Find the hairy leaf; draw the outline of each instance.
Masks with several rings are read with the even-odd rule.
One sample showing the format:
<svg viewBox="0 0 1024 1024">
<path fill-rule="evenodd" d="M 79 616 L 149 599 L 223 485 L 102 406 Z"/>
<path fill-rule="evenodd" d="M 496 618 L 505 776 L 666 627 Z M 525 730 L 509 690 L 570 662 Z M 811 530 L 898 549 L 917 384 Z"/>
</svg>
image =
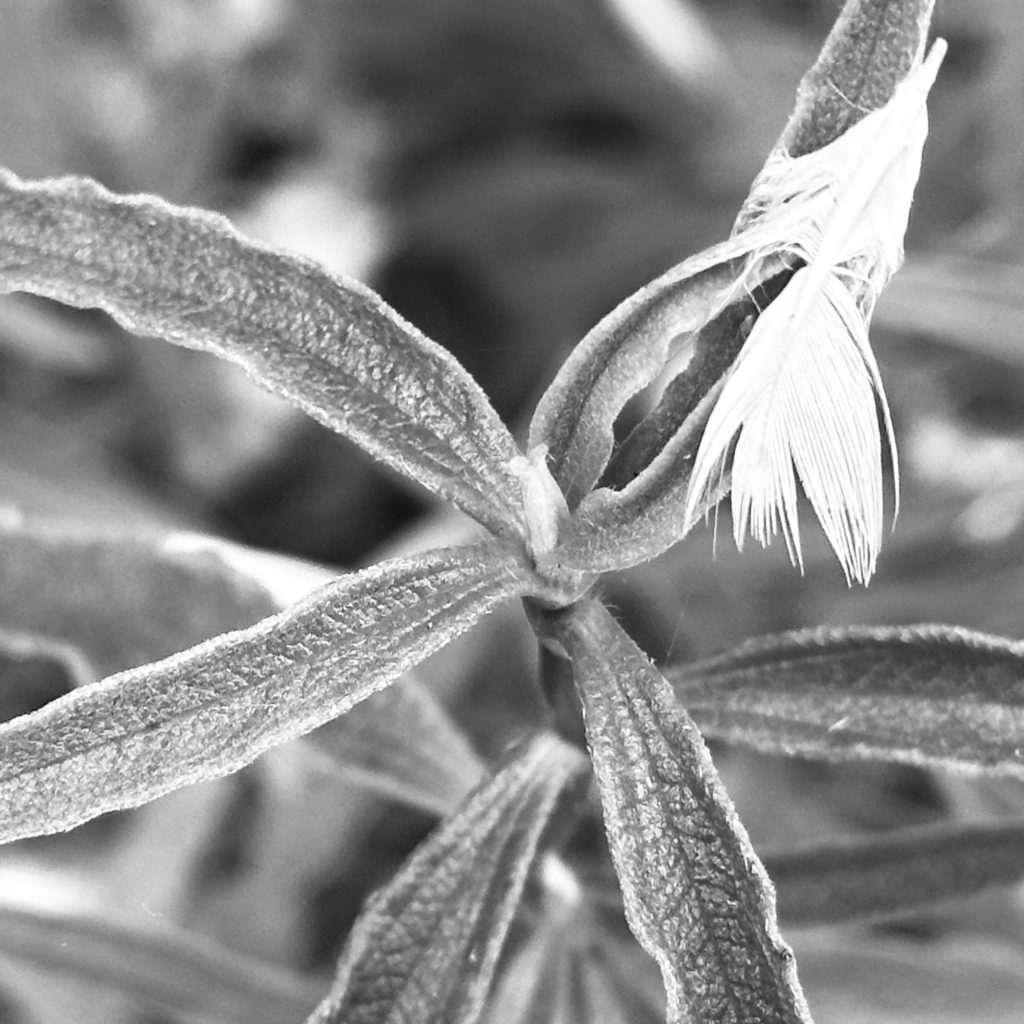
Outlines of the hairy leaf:
<svg viewBox="0 0 1024 1024">
<path fill-rule="evenodd" d="M 511 960 L 487 1009 L 487 1024 L 655 1024 L 664 1020 L 664 1006 L 659 1004 L 659 992 L 644 992 L 645 999 L 632 989 L 635 982 L 651 981 L 659 989 L 658 978 L 635 974 L 624 984 L 622 978 L 636 965 L 629 960 L 645 956 L 633 943 L 628 951 L 608 941 L 598 921 L 582 907 L 575 912 L 566 907 L 547 914 Z"/>
<path fill-rule="evenodd" d="M 901 830 L 871 837 L 836 841 L 799 850 L 764 854 L 764 864 L 776 888 L 778 911 L 787 925 L 839 924 L 923 910 L 945 900 L 972 895 L 994 886 L 1015 884 L 1024 879 L 1024 825 L 1012 822 L 963 825 L 946 824 Z"/>
<path fill-rule="evenodd" d="M 409 676 L 380 693 L 374 695 L 347 714 L 317 729 L 306 738 L 318 765 L 325 770 L 353 779 L 388 796 L 441 816 L 452 812 L 483 775 L 483 763 L 466 736 L 424 684 Z"/>
<path fill-rule="evenodd" d="M 488 1022 L 504 1024 L 664 1024 L 665 1000 L 657 967 L 616 920 L 614 933 L 589 901 L 594 891 L 589 887 L 578 905 L 549 908 L 508 968 L 488 1012 Z M 619 906 L 619 892 L 617 886 L 613 899 Z"/>
<path fill-rule="evenodd" d="M 568 785 L 581 777 L 586 759 L 552 735 L 542 734 L 518 749 L 500 770 L 469 795 L 459 810 L 420 847 L 393 881 L 372 901 L 356 925 L 340 964 L 334 988 L 310 1019 L 308 1024 L 379 1024 L 415 1021 L 419 1024 L 470 1024 L 479 1018 L 501 949 L 544 835 Z"/>
<path fill-rule="evenodd" d="M 71 525 L 23 523 L 0 526 L 0 627 L 45 635 L 76 647 L 98 678 L 157 660 L 223 632 L 243 628 L 279 609 L 261 583 L 238 572 L 211 548 L 189 551 L 164 534 L 87 529 Z"/>
<path fill-rule="evenodd" d="M 955 627 L 919 626 L 911 627 L 812 629 L 755 639 L 724 655 L 666 670 L 680 700 L 707 734 L 767 752 L 839 760 L 861 758 L 1021 775 L 1024 770 L 1024 644 Z"/>
<path fill-rule="evenodd" d="M 791 953 L 776 928 L 773 890 L 712 764 L 699 732 L 676 701 L 669 685 L 600 604 L 590 600 L 552 622 L 573 661 L 591 753 L 599 783 L 609 840 L 630 927 L 661 969 L 667 991 L 670 1022 L 809 1021 Z"/>
<path fill-rule="evenodd" d="M 259 962 L 228 951 L 200 937 L 162 925 L 68 912 L 33 906 L 21 900 L 0 902 L 0 957 L 45 971 L 49 975 L 62 975 L 130 996 L 149 1009 L 229 1024 L 277 1024 L 285 1020 L 300 1020 L 316 1002 L 316 987 L 273 964 Z"/>
<path fill-rule="evenodd" d="M 181 786 L 236 771 L 269 748 L 320 726 L 380 689 L 479 620 L 499 602 L 529 589 L 529 575 L 515 555 L 495 545 L 478 545 L 392 560 L 326 585 L 295 606 L 248 629 L 226 634 L 158 663 L 130 670 L 70 693 L 37 712 L 0 727 L 0 841 L 69 829 L 105 811 L 135 806 Z"/>
<path fill-rule="evenodd" d="M 347 436 L 386 463 L 452 501 L 497 532 L 518 532 L 518 489 L 504 467 L 519 451 L 477 384 L 448 352 L 422 335 L 365 286 L 330 274 L 311 261 L 281 253 L 241 237 L 222 216 L 173 206 L 150 196 L 116 196 L 90 180 L 70 178 L 26 183 L 5 170 L 0 173 L 0 290 L 35 292 L 74 306 L 103 308 L 126 329 L 218 355 L 241 365 L 250 375 L 327 426 Z"/>
<path fill-rule="evenodd" d="M 799 85 L 796 106 L 777 146 L 794 158 L 820 149 L 839 138 L 868 113 L 883 107 L 923 54 L 935 0 L 847 0 L 818 58 Z"/>
</svg>

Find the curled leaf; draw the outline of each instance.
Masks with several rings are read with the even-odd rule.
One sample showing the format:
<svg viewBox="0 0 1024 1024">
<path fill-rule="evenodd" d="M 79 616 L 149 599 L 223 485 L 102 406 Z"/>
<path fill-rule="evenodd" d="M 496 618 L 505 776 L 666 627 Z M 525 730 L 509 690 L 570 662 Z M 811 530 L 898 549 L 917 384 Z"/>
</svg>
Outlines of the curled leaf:
<svg viewBox="0 0 1024 1024">
<path fill-rule="evenodd" d="M 236 771 L 273 746 L 313 730 L 379 690 L 478 621 L 497 604 L 530 589 L 530 578 L 518 555 L 501 546 L 483 544 L 396 559 L 327 584 L 296 605 L 249 628 L 228 633 L 159 662 L 115 675 L 67 694 L 38 711 L 0 726 L 0 841 L 67 830 L 106 811 L 136 806 L 176 788 Z"/>
<path fill-rule="evenodd" d="M 583 339 L 538 407 L 530 437 L 551 444 L 555 473 L 577 512 L 555 556 L 565 569 L 599 571 L 626 567 L 656 556 L 684 536 L 696 519 L 728 492 L 730 447 L 751 411 L 747 462 L 765 428 L 776 438 L 771 479 L 763 471 L 739 483 L 738 501 L 758 536 L 767 537 L 776 522 L 794 541 L 792 447 L 802 454 L 811 487 L 845 570 L 853 579 L 869 576 L 879 547 L 874 523 L 881 453 L 869 440 L 878 433 L 876 398 L 883 398 L 865 330 L 877 294 L 900 260 L 903 234 L 926 128 L 923 99 L 944 50 L 941 43 L 923 65 L 920 60 L 933 0 L 902 3 L 850 0 L 820 58 L 803 83 L 795 116 L 752 189 L 728 241 L 688 260 L 623 303 Z M 630 395 L 651 381 L 681 340 L 694 340 L 692 361 L 667 388 L 662 403 L 608 464 L 614 418 Z M 820 365 L 852 374 L 857 400 L 839 421 L 827 411 L 836 407 L 836 371 L 816 379 L 806 357 L 824 338 L 827 343 Z M 865 454 L 844 437 L 849 420 L 869 442 Z M 805 404 L 823 412 L 814 423 L 799 420 Z M 798 382 L 804 393 L 793 412 L 790 398 Z M 591 490 L 607 463 L 606 486 Z M 816 452 L 817 438 L 826 437 L 828 454 Z M 838 83 L 847 91 L 838 98 L 826 96 Z M 718 413 L 710 434 L 704 427 Z"/>
<path fill-rule="evenodd" d="M 30 291 L 74 306 L 102 308 L 129 331 L 212 353 L 241 365 L 251 376 L 327 426 L 352 439 L 376 457 L 457 505 L 500 534 L 519 533 L 519 494 L 505 467 L 519 450 L 478 385 L 448 352 L 422 335 L 363 284 L 332 275 L 309 260 L 281 253 L 241 237 L 223 217 L 144 196 L 117 196 L 90 180 L 75 178 L 28 182 L 0 169 L 0 291 Z"/>
<path fill-rule="evenodd" d="M 498 771 L 467 798 L 460 809 L 420 846 L 392 882 L 374 897 L 357 923 L 341 960 L 333 988 L 307 1024 L 396 1024 L 410 1020 L 422 1024 L 470 1024 L 479 1019 L 505 938 L 545 835 L 567 787 L 581 778 L 586 761 L 579 753 L 553 736 L 544 734 L 518 748 Z"/>
<path fill-rule="evenodd" d="M 587 737 L 599 785 L 613 860 L 620 881 L 628 921 L 639 942 L 658 963 L 666 986 L 670 1023 L 747 1021 L 810 1022 L 791 954 L 776 927 L 773 890 L 713 766 L 700 735 L 663 678 L 600 604 L 590 601 L 554 620 L 553 626 L 572 659 L 584 712 Z"/>
</svg>

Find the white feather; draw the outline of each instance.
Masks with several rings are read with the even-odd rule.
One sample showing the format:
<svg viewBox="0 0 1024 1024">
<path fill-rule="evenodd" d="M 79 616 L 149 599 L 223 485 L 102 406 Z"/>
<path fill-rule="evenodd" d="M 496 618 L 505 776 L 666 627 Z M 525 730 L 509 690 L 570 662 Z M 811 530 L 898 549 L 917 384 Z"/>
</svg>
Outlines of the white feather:
<svg viewBox="0 0 1024 1024">
<path fill-rule="evenodd" d="M 927 129 L 926 98 L 946 48 L 941 39 L 883 108 L 868 115 L 832 144 L 804 157 L 773 156 L 755 183 L 736 240 L 756 226 L 759 242 L 747 259 L 750 270 L 769 253 L 787 252 L 804 264 L 772 303 L 759 315 L 718 396 L 695 457 L 685 510 L 686 525 L 691 526 L 731 467 L 734 536 L 740 548 L 747 531 L 764 545 L 781 531 L 794 563 L 802 567 L 797 508 L 797 476 L 849 581 L 867 582 L 875 569 L 883 535 L 883 490 L 879 407 L 883 415 L 894 471 L 897 461 L 890 414 L 866 331 L 876 297 L 902 260 L 902 244 Z M 763 244 L 767 226 L 777 228 L 777 245 Z"/>
</svg>

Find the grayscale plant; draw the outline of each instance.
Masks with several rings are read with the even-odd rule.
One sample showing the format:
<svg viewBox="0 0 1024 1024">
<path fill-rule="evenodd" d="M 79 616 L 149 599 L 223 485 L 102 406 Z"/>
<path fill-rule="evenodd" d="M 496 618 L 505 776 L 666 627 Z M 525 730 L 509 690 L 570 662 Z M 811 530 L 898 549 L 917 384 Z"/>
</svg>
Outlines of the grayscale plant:
<svg viewBox="0 0 1024 1024">
<path fill-rule="evenodd" d="M 699 663 L 656 668 L 600 600 L 602 573 L 635 567 L 674 546 L 731 491 L 736 543 L 780 534 L 799 565 L 798 479 L 849 582 L 868 583 L 883 545 L 884 448 L 896 469 L 895 436 L 867 329 L 878 294 L 898 266 L 927 129 L 926 100 L 945 53 L 941 40 L 925 47 L 934 0 L 848 0 L 727 240 L 682 262 L 614 308 L 575 348 L 538 404 L 522 451 L 467 370 L 363 285 L 242 237 L 223 217 L 145 196 L 120 196 L 83 177 L 31 182 L 0 174 L 0 287 L 104 311 L 129 332 L 216 354 L 476 521 L 480 535 L 469 543 L 397 558 L 330 580 L 285 608 L 215 554 L 184 557 L 154 544 L 69 537 L 10 522 L 0 537 L 4 643 L 62 619 L 60 635 L 105 676 L 0 726 L 0 841 L 68 831 L 106 812 L 137 807 L 182 787 L 238 771 L 275 746 L 306 736 L 382 786 L 446 817 L 364 910 L 325 995 L 170 934 L 144 940 L 113 925 L 95 926 L 89 942 L 111 952 L 102 970 L 142 989 L 159 988 L 158 973 L 124 966 L 142 954 L 171 963 L 179 980 L 204 975 L 226 1019 L 278 1019 L 310 1011 L 309 1024 L 634 1020 L 625 939 L 581 940 L 595 919 L 595 896 L 559 851 L 592 768 L 629 929 L 661 971 L 670 1023 L 810 1022 L 795 959 L 776 922 L 776 902 L 795 924 L 849 923 L 894 906 L 909 910 L 1024 876 L 1022 827 L 921 828 L 875 840 L 780 852 L 760 861 L 712 762 L 704 736 L 768 752 L 838 760 L 873 759 L 1021 776 L 1024 652 L 1018 644 L 950 628 L 831 629 L 768 637 Z M 586 752 L 558 717 L 487 770 L 426 690 L 404 675 L 504 604 L 522 600 L 552 673 L 570 671 L 581 708 Z M 175 571 L 196 582 L 190 606 L 218 635 L 191 647 L 192 634 L 128 671 L 82 617 L 126 571 L 154 581 Z M 507 961 L 500 958 L 525 893 L 538 876 L 554 894 Z M 628 401 L 677 366 L 646 418 L 617 442 L 614 429 Z M 49 922 L 0 906 L 7 935 L 45 935 Z M 370 723 L 352 709 L 387 688 L 387 710 Z M 41 578 L 74 578 L 78 602 Z M 110 645 L 135 643 L 129 624 Z"/>
</svg>

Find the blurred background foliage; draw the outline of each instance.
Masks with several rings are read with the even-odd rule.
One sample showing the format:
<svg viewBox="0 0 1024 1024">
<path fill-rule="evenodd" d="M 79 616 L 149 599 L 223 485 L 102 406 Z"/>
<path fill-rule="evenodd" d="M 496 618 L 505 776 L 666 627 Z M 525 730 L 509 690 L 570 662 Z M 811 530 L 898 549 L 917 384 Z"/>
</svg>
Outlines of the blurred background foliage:
<svg viewBox="0 0 1024 1024">
<path fill-rule="evenodd" d="M 798 79 L 817 51 L 840 5 L 829 0 L 131 0 L 4 0 L 0 41 L 0 160 L 24 176 L 85 173 L 120 191 L 143 191 L 223 211 L 252 236 L 305 253 L 369 284 L 470 368 L 521 438 L 533 403 L 569 349 L 606 310 L 673 263 L 725 235 L 745 190 L 786 119 Z M 908 264 L 879 305 L 873 337 L 897 424 L 903 485 L 900 513 L 872 588 L 849 590 L 815 528 L 808 524 L 806 576 L 790 568 L 782 550 L 735 552 L 723 521 L 715 558 L 708 529 L 650 565 L 604 583 L 605 593 L 636 639 L 659 661 L 698 658 L 760 633 L 820 623 L 953 622 L 1024 638 L 1024 128 L 1024 8 L 1014 0 L 939 0 L 935 25 L 951 47 L 931 103 L 932 131 L 908 241 Z M 29 519 L 205 531 L 338 568 L 463 533 L 465 526 L 359 453 L 212 358 L 123 335 L 107 319 L 20 297 L 4 297 L 0 306 L 0 505 Z M 58 867 L 103 907 L 175 921 L 237 950 L 305 972 L 326 973 L 366 892 L 384 880 L 430 827 L 434 817 L 319 778 L 313 783 L 287 747 L 234 778 L 184 791 L 136 812 L 80 829 L 72 839 L 25 843 L 0 855 L 0 891 Z M 823 766 L 718 749 L 717 759 L 756 843 L 766 846 L 931 820 L 1021 813 L 1020 787 L 941 777 L 911 768 Z M 920 1002 L 944 970 L 996 958 L 1014 978 L 1024 933 L 1020 894 L 1004 892 L 943 912 L 842 938 L 845 975 L 817 939 L 805 975 L 826 1021 L 942 1020 Z M 484 755 L 492 755 L 541 715 L 532 639 L 509 612 L 433 660 L 422 672 Z M 167 1019 L 102 990 L 49 989 L 42 1001 L 24 968 L 0 959 L 0 984 L 13 994 L 0 1019 L 101 1021 Z M 40 702 L 69 684 L 74 673 L 55 653 L 0 661 L 4 679 L 30 679 Z M 578 860 L 603 881 L 600 827 L 591 819 L 576 838 Z M 971 993 L 980 1000 L 1003 990 L 990 978 Z M 888 992 L 894 1007 L 864 1001 L 869 989 Z M 26 985 L 37 994 L 18 1011 Z M 913 960 L 926 941 L 932 959 Z"/>
</svg>

